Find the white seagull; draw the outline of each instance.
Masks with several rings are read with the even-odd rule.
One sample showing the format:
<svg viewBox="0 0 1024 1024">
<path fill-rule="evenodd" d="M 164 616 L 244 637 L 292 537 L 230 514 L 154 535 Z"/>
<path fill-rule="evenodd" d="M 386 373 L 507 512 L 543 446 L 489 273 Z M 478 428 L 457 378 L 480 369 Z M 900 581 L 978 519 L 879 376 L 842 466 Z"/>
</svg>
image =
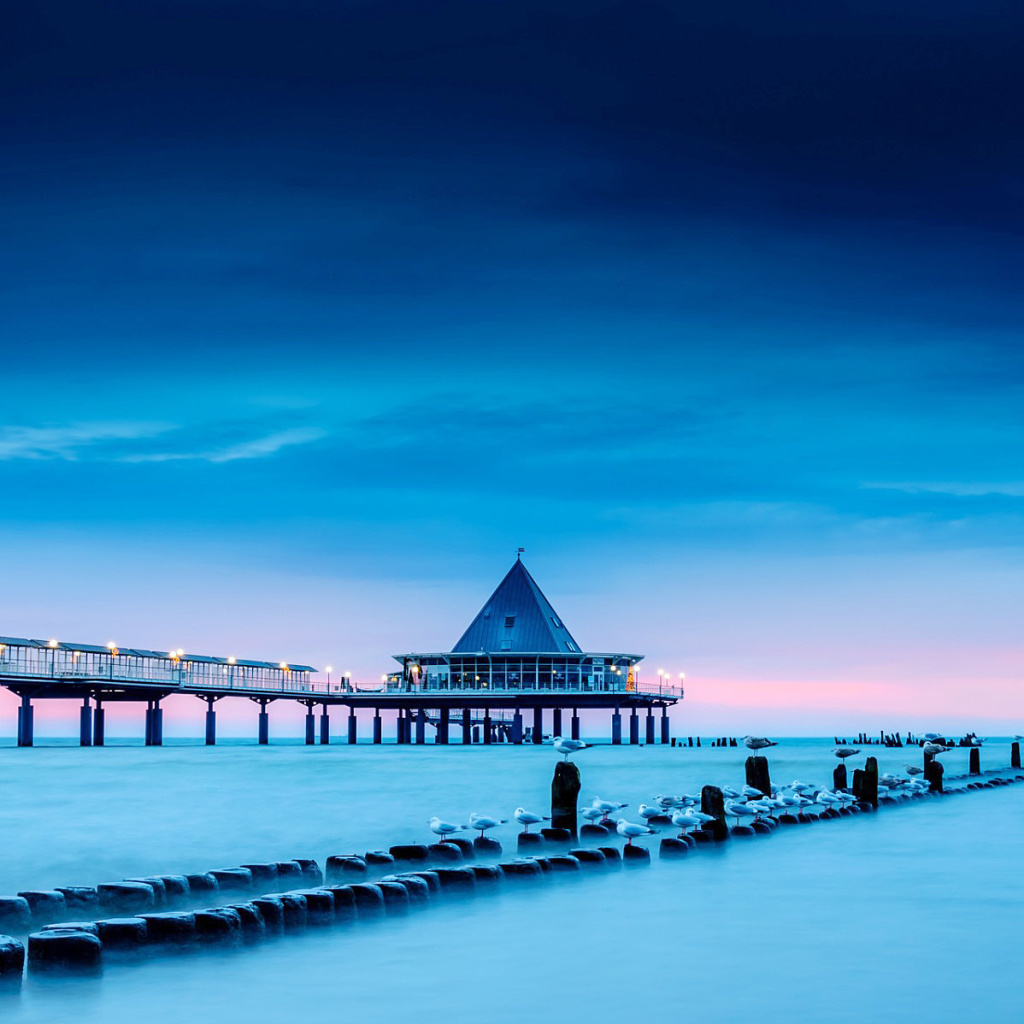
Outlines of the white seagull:
<svg viewBox="0 0 1024 1024">
<path fill-rule="evenodd" d="M 665 813 L 664 809 L 658 806 L 651 806 L 645 803 L 640 803 L 638 810 L 639 815 L 649 824 L 651 818 L 661 815 Z"/>
<path fill-rule="evenodd" d="M 688 829 L 700 826 L 702 822 L 701 818 L 705 816 L 698 816 L 693 810 L 689 808 L 685 810 L 675 810 L 672 814 L 671 819 L 674 825 L 680 829 L 681 834 L 685 834 Z"/>
<path fill-rule="evenodd" d="M 765 737 L 745 736 L 743 740 L 746 747 L 754 751 L 761 750 L 778 744 L 774 741 L 772 741 Z"/>
<path fill-rule="evenodd" d="M 747 804 L 736 801 L 729 801 L 724 804 L 724 809 L 727 814 L 736 818 L 738 824 L 740 817 L 755 817 L 757 814 L 756 810 L 751 807 Z"/>
<path fill-rule="evenodd" d="M 592 802 L 592 807 L 601 810 L 606 816 L 614 811 L 622 809 L 629 805 L 624 802 L 613 802 L 602 800 L 596 796 Z"/>
<path fill-rule="evenodd" d="M 740 793 L 731 787 L 727 786 L 722 786 L 721 790 L 725 798 L 735 800 L 740 800 Z"/>
<path fill-rule="evenodd" d="M 580 813 L 584 818 L 591 822 L 597 821 L 605 816 L 605 812 L 599 808 L 591 807 L 580 810 Z"/>
<path fill-rule="evenodd" d="M 762 791 L 749 785 L 744 785 L 741 792 L 743 796 L 749 799 L 757 799 L 762 798 L 766 795 Z"/>
<path fill-rule="evenodd" d="M 430 830 L 444 841 L 452 833 L 463 831 L 467 828 L 463 825 L 459 825 L 444 821 L 437 816 L 433 816 L 428 823 Z"/>
<path fill-rule="evenodd" d="M 665 811 L 682 806 L 684 802 L 684 798 L 680 796 L 665 795 L 659 794 L 654 798 L 656 803 Z"/>
<path fill-rule="evenodd" d="M 568 761 L 569 755 L 586 748 L 587 744 L 579 740 L 557 736 L 553 740 L 553 747 L 560 753 L 565 755 L 565 760 Z"/>
<path fill-rule="evenodd" d="M 905 769 L 908 774 L 912 776 L 915 776 L 923 774 L 924 769 L 920 766 L 909 764 L 905 764 Z"/>
<path fill-rule="evenodd" d="M 514 813 L 515 820 L 524 826 L 524 831 L 528 832 L 530 824 L 538 824 L 544 821 L 550 820 L 550 816 L 544 816 L 535 814 L 527 811 L 522 807 L 518 807 Z"/>
<path fill-rule="evenodd" d="M 645 835 L 653 834 L 654 830 L 647 826 L 629 822 L 625 819 L 618 819 L 616 827 L 617 833 L 627 839 L 627 845 L 631 845 L 634 838 Z"/>
<path fill-rule="evenodd" d="M 923 752 L 928 755 L 934 756 L 945 752 L 951 749 L 943 744 L 938 742 L 929 741 L 923 745 Z"/>
<path fill-rule="evenodd" d="M 508 819 L 497 819 L 487 816 L 478 814 L 474 812 L 469 816 L 469 825 L 470 829 L 479 831 L 482 838 L 485 831 L 506 823 Z"/>
<path fill-rule="evenodd" d="M 846 746 L 839 746 L 834 750 L 835 755 L 842 760 L 859 753 L 860 752 L 859 748 L 855 748 Z"/>
</svg>

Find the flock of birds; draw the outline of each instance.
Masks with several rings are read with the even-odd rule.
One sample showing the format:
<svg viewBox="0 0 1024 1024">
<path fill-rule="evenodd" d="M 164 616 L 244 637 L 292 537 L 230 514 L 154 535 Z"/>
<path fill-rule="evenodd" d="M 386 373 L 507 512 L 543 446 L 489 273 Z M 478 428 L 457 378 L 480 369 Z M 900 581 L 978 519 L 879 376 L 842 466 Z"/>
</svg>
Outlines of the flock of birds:
<svg viewBox="0 0 1024 1024">
<path fill-rule="evenodd" d="M 726 815 L 735 819 L 738 825 L 743 819 L 757 820 L 780 813 L 807 813 L 813 808 L 840 809 L 856 802 L 856 796 L 841 789 L 830 790 L 812 783 L 796 780 L 786 786 L 771 785 L 770 794 L 745 784 L 740 791 L 728 786 L 721 787 Z M 579 811 L 587 821 L 614 830 L 630 844 L 635 838 L 656 833 L 651 823 L 665 824 L 667 818 L 679 831 L 680 839 L 691 830 L 714 820 L 714 816 L 700 810 L 700 794 L 660 795 L 653 797 L 653 804 L 641 803 L 637 809 L 641 823 L 611 816 L 628 807 L 628 803 L 594 798 L 591 805 Z M 911 798 L 928 791 L 928 783 L 919 778 L 925 770 L 919 766 L 906 763 L 907 778 L 887 773 L 879 775 L 878 797 L 882 803 Z M 454 833 L 470 830 L 483 834 L 509 820 L 473 813 L 465 825 L 447 822 L 434 815 L 428 822 L 430 830 L 444 841 Z M 551 818 L 519 807 L 513 813 L 514 820 L 528 833 L 531 825 L 540 825 Z M 555 736 L 551 745 L 568 760 L 570 755 L 586 748 L 588 744 L 575 739 Z M 923 753 L 935 756 L 955 748 L 943 744 L 941 735 L 930 733 L 924 736 Z M 747 736 L 742 739 L 746 747 L 756 752 L 778 744 L 765 737 Z M 833 751 L 842 762 L 860 752 L 859 748 L 840 746 Z M 981 746 L 982 740 L 976 739 L 973 745 Z"/>
</svg>

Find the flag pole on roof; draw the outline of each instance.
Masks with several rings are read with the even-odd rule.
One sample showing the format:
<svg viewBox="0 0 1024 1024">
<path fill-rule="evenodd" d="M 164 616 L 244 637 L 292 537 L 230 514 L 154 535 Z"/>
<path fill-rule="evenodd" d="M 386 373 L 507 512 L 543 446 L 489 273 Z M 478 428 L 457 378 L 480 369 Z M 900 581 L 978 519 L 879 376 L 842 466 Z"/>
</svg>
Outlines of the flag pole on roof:
<svg viewBox="0 0 1024 1024">
<path fill-rule="evenodd" d="M 517 561 L 521 560 L 521 556 L 525 551 L 525 547 L 518 547 L 517 552 Z"/>
</svg>

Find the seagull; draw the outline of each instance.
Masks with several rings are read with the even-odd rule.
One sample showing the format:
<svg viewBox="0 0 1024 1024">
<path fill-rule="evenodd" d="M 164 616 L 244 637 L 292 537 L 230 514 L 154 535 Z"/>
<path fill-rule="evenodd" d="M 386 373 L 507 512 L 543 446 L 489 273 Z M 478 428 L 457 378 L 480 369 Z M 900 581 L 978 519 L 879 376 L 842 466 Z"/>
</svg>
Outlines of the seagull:
<svg viewBox="0 0 1024 1024">
<path fill-rule="evenodd" d="M 593 808 L 601 810 L 606 818 L 611 812 L 625 808 L 629 804 L 622 802 L 613 802 L 601 800 L 599 797 L 595 797 L 592 803 Z"/>
<path fill-rule="evenodd" d="M 786 792 L 781 793 L 779 798 L 784 806 L 791 808 L 799 806 L 799 796 L 787 794 Z"/>
<path fill-rule="evenodd" d="M 627 845 L 632 845 L 632 840 L 637 837 L 644 835 L 653 834 L 654 830 L 647 826 L 629 822 L 625 819 L 620 818 L 617 822 L 616 829 L 617 833 L 627 839 Z"/>
<path fill-rule="evenodd" d="M 682 806 L 685 798 L 678 796 L 663 795 L 659 794 L 654 798 L 656 803 L 665 811 L 674 808 Z"/>
<path fill-rule="evenodd" d="M 922 767 L 916 765 L 906 764 L 905 769 L 908 774 L 912 776 L 922 775 L 924 770 Z"/>
<path fill-rule="evenodd" d="M 693 807 L 687 809 L 686 813 L 697 819 L 702 824 L 716 820 L 714 816 L 703 812 Z"/>
<path fill-rule="evenodd" d="M 816 798 L 816 802 L 827 807 L 833 806 L 842 802 L 839 796 L 831 792 L 826 789 L 819 792 Z"/>
<path fill-rule="evenodd" d="M 724 809 L 727 814 L 736 818 L 738 825 L 740 817 L 756 817 L 757 813 L 754 809 L 747 804 L 735 801 L 729 801 L 724 804 Z"/>
<path fill-rule="evenodd" d="M 766 795 L 761 791 L 749 785 L 744 785 L 741 792 L 744 797 L 751 799 L 763 798 Z"/>
<path fill-rule="evenodd" d="M 765 737 L 746 736 L 743 739 L 745 746 L 751 750 L 756 751 L 777 745 L 776 741 L 772 741 Z"/>
<path fill-rule="evenodd" d="M 944 739 L 944 735 L 932 732 L 923 734 L 926 741 L 933 742 L 939 740 Z"/>
<path fill-rule="evenodd" d="M 524 831 L 528 833 L 530 824 L 539 824 L 540 822 L 550 820 L 550 816 L 542 816 L 526 811 L 523 807 L 518 807 L 514 813 L 515 820 L 524 826 Z"/>
<path fill-rule="evenodd" d="M 466 830 L 465 825 L 459 825 L 444 821 L 437 816 L 433 816 L 428 823 L 430 830 L 437 835 L 441 837 L 442 843 L 452 833 Z"/>
<path fill-rule="evenodd" d="M 660 807 L 647 805 L 646 803 L 640 803 L 638 810 L 639 815 L 649 824 L 651 818 L 664 814 L 664 809 Z"/>
<path fill-rule="evenodd" d="M 587 747 L 587 744 L 579 740 L 557 736 L 553 740 L 553 747 L 560 753 L 565 755 L 565 761 L 568 761 L 569 755 L 574 753 Z"/>
<path fill-rule="evenodd" d="M 976 736 L 972 736 L 968 737 L 966 746 L 970 747 L 981 747 L 984 741 Z"/>
<path fill-rule="evenodd" d="M 808 783 L 796 780 L 789 787 L 795 792 L 802 795 L 814 788 L 813 784 Z"/>
<path fill-rule="evenodd" d="M 836 747 L 834 752 L 837 757 L 843 760 L 860 752 L 859 748 L 855 748 L 844 746 Z"/>
<path fill-rule="evenodd" d="M 725 798 L 733 800 L 740 800 L 740 793 L 731 787 L 727 786 L 722 786 L 721 790 Z"/>
<path fill-rule="evenodd" d="M 487 816 L 478 814 L 474 812 L 469 816 L 469 827 L 473 830 L 479 831 L 482 838 L 485 831 L 493 828 L 501 824 L 507 823 L 507 819 L 497 819 Z"/>
<path fill-rule="evenodd" d="M 605 812 L 601 808 L 590 807 L 580 811 L 581 815 L 586 819 L 591 822 L 597 821 L 605 816 Z"/>
<path fill-rule="evenodd" d="M 880 785 L 890 788 L 901 785 L 905 781 L 889 773 L 883 773 L 878 780 Z"/>
<path fill-rule="evenodd" d="M 923 749 L 924 754 L 934 756 L 948 751 L 950 748 L 939 742 L 930 741 L 924 744 Z"/>
<path fill-rule="evenodd" d="M 680 829 L 680 835 L 685 834 L 688 829 L 700 826 L 703 823 L 701 819 L 708 816 L 701 815 L 699 816 L 691 809 L 674 811 L 671 817 L 673 824 Z"/>
</svg>

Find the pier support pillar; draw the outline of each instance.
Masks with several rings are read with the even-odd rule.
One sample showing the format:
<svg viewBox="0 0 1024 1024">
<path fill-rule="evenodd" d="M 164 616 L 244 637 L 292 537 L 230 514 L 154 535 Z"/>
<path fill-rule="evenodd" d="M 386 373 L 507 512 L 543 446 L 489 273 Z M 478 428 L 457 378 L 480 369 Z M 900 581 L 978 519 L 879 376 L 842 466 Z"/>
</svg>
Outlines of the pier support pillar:
<svg viewBox="0 0 1024 1024">
<path fill-rule="evenodd" d="M 572 714 L 570 726 L 570 734 L 572 739 L 579 740 L 580 736 L 580 724 L 577 709 L 574 708 Z"/>
<path fill-rule="evenodd" d="M 440 719 L 436 736 L 435 737 L 435 743 L 447 745 L 449 742 L 450 710 L 447 706 L 440 709 Z"/>
<path fill-rule="evenodd" d="M 375 744 L 382 744 L 382 721 L 379 708 L 374 708 L 375 711 L 373 723 L 373 731 L 372 742 Z"/>
<path fill-rule="evenodd" d="M 667 708 L 663 706 L 661 710 L 661 743 L 667 745 L 670 743 L 670 724 L 667 712 Z"/>
<path fill-rule="evenodd" d="M 415 716 L 415 741 L 417 745 L 421 745 L 425 744 L 425 734 L 427 718 L 425 710 L 421 708 L 416 711 Z"/>
<path fill-rule="evenodd" d="M 162 727 L 163 721 L 163 712 L 158 701 L 155 701 L 153 708 L 153 746 L 162 746 L 163 740 L 163 731 Z"/>
<path fill-rule="evenodd" d="M 611 741 L 613 745 L 621 745 L 622 739 L 622 720 L 620 712 L 617 708 L 613 713 L 611 723 Z"/>
<path fill-rule="evenodd" d="M 105 712 L 100 701 L 97 700 L 96 706 L 93 715 L 93 746 L 105 746 Z"/>
<path fill-rule="evenodd" d="M 349 745 L 355 745 L 358 739 L 357 728 L 357 720 L 354 708 L 350 708 L 348 719 L 348 735 L 347 740 Z"/>
<path fill-rule="evenodd" d="M 210 746 L 216 745 L 216 714 L 212 701 L 210 701 L 205 715 L 205 745 Z"/>
<path fill-rule="evenodd" d="M 552 712 L 552 736 L 562 737 L 562 709 L 556 707 Z"/>
<path fill-rule="evenodd" d="M 305 745 L 315 745 L 315 717 L 311 706 L 307 706 L 307 711 L 305 717 Z"/>
<path fill-rule="evenodd" d="M 462 743 L 465 745 L 470 745 L 473 739 L 471 714 L 469 708 L 462 708 Z"/>
<path fill-rule="evenodd" d="M 629 730 L 629 741 L 630 745 L 639 745 L 639 720 L 636 708 L 632 708 L 630 713 Z"/>
<path fill-rule="evenodd" d="M 330 741 L 330 724 L 328 707 L 325 703 L 322 707 L 322 712 L 320 718 L 320 745 L 329 745 Z"/>
<path fill-rule="evenodd" d="M 977 747 L 972 747 L 969 752 L 969 775 L 981 775 L 980 760 L 980 749 Z"/>
<path fill-rule="evenodd" d="M 152 702 L 147 702 L 145 714 L 144 737 L 144 745 L 148 747 L 153 745 L 153 713 Z"/>
<path fill-rule="evenodd" d="M 258 745 L 269 745 L 269 715 L 266 709 L 267 705 L 265 702 L 260 704 L 260 710 L 258 718 Z"/>
<path fill-rule="evenodd" d="M 516 745 L 521 745 L 523 741 L 523 720 L 521 712 L 517 709 L 513 716 L 511 731 L 511 735 L 512 743 Z"/>
<path fill-rule="evenodd" d="M 489 709 L 485 709 L 483 728 L 483 743 L 489 746 L 492 742 L 492 724 Z"/>
<path fill-rule="evenodd" d="M 405 709 L 399 709 L 396 716 L 396 745 L 404 745 L 407 741 L 407 723 Z"/>
<path fill-rule="evenodd" d="M 85 698 L 82 706 L 80 710 L 80 746 L 87 747 L 92 746 L 92 711 L 89 698 Z"/>
<path fill-rule="evenodd" d="M 22 696 L 20 705 L 18 709 L 17 734 L 17 746 L 22 747 L 32 747 L 34 743 L 34 711 L 29 696 Z"/>
<path fill-rule="evenodd" d="M 655 722 L 653 714 L 653 707 L 648 707 L 647 712 L 645 734 L 645 743 L 652 746 L 655 742 Z"/>
<path fill-rule="evenodd" d="M 1011 768 L 1021 768 L 1021 764 L 1020 741 L 1013 741 L 1011 745 Z"/>
<path fill-rule="evenodd" d="M 534 709 L 534 715 L 532 735 L 532 742 L 535 744 L 541 744 L 543 741 L 543 708 L 539 707 Z"/>
</svg>

